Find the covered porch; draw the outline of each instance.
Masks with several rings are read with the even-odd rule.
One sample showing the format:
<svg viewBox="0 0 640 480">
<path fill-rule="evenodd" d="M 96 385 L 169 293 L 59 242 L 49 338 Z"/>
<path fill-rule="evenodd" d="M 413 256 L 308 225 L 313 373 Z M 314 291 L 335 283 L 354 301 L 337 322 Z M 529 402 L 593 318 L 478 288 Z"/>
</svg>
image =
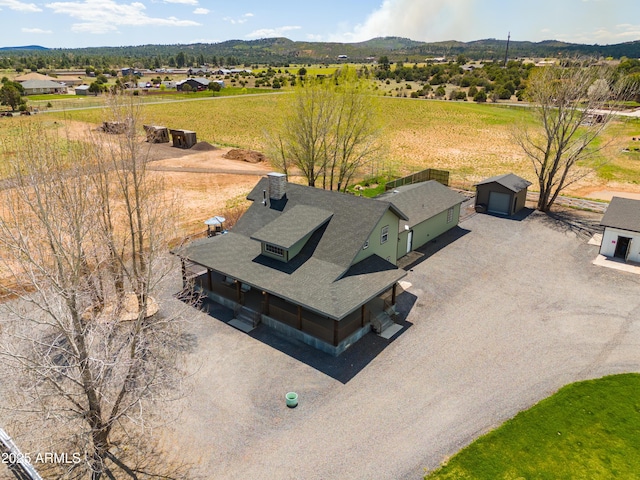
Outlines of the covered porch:
<svg viewBox="0 0 640 480">
<path fill-rule="evenodd" d="M 345 316 L 339 319 L 331 318 L 261 289 L 254 288 L 237 279 L 196 264 L 187 264 L 183 261 L 182 276 L 184 285 L 191 283 L 211 300 L 233 310 L 235 318 L 242 318 L 248 322 L 253 322 L 252 327 L 256 327 L 258 323 L 263 323 L 284 335 L 303 342 L 332 355 L 337 356 L 373 329 L 380 333 L 386 322 L 393 323 L 388 314 L 393 311 L 396 299 L 397 283 L 380 295 L 370 299 Z"/>
</svg>

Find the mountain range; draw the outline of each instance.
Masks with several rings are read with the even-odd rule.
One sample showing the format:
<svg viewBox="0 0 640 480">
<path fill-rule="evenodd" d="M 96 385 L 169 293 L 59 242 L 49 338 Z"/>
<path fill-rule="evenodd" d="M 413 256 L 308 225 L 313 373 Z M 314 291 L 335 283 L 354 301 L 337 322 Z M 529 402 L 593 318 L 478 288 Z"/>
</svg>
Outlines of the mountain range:
<svg viewBox="0 0 640 480">
<path fill-rule="evenodd" d="M 65 54 L 92 56 L 98 55 L 132 59 L 136 58 L 165 57 L 180 54 L 226 57 L 232 57 L 243 63 L 281 63 L 332 62 L 340 56 L 346 55 L 350 61 L 359 61 L 386 56 L 392 61 L 421 61 L 429 57 L 453 57 L 462 54 L 473 60 L 496 60 L 504 58 L 508 41 L 497 39 L 486 39 L 469 42 L 449 41 L 427 43 L 399 37 L 381 37 L 358 43 L 341 43 L 294 41 L 284 38 L 271 38 L 256 40 L 230 40 L 218 43 L 147 45 L 116 47 L 96 47 L 69 49 L 51 49 L 37 45 L 0 48 L 3 55 L 33 55 Z M 578 44 L 550 40 L 540 42 L 514 41 L 509 42 L 509 58 L 575 56 L 640 58 L 640 40 L 612 45 Z"/>
</svg>

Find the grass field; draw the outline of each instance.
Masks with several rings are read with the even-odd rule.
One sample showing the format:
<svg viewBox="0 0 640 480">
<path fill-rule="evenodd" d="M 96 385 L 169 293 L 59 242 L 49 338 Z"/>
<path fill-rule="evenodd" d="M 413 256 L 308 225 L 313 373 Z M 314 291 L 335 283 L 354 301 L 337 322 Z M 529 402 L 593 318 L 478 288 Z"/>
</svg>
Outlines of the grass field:
<svg viewBox="0 0 640 480">
<path fill-rule="evenodd" d="M 615 478 L 626 479 L 639 478 L 640 466 L 640 374 L 623 374 L 569 385 L 530 409 L 519 414 L 497 429 L 480 438 L 449 460 L 446 466 L 425 477 L 429 480 L 474 479 L 556 479 L 565 478 L 606 479 Z"/>
<path fill-rule="evenodd" d="M 532 166 L 512 140 L 512 133 L 521 123 L 530 124 L 533 120 L 531 111 L 525 107 L 445 101 L 432 101 L 386 97 L 377 97 L 383 153 L 362 175 L 369 176 L 381 174 L 402 175 L 428 168 L 449 169 L 454 184 L 469 188 L 478 180 L 501 173 L 512 172 L 531 180 L 535 181 Z M 289 95 L 238 96 L 191 102 L 177 102 L 144 107 L 148 122 L 173 128 L 191 129 L 197 132 L 198 138 L 218 145 L 239 147 L 265 151 L 267 147 L 266 135 L 278 121 L 286 108 Z M 581 185 L 605 185 L 609 183 L 637 186 L 640 178 L 640 153 L 623 151 L 632 141 L 632 137 L 640 137 L 640 123 L 637 119 L 615 120 L 603 137 L 602 143 L 610 145 L 602 154 L 607 164 L 597 170 L 593 168 Z M 99 109 L 65 112 L 67 118 L 99 124 L 102 120 L 102 113 Z"/>
</svg>

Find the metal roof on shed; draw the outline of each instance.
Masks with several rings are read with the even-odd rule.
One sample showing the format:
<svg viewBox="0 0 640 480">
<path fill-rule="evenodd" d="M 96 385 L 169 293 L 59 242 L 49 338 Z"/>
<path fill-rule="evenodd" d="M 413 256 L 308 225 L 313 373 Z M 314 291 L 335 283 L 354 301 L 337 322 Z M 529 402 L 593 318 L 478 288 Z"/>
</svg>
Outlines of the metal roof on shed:
<svg viewBox="0 0 640 480">
<path fill-rule="evenodd" d="M 475 184 L 476 187 L 482 185 L 486 185 L 492 183 L 497 183 L 510 190 L 516 193 L 520 192 L 522 190 L 527 188 L 533 184 L 527 180 L 516 175 L 512 173 L 506 174 L 492 177 Z"/>
</svg>

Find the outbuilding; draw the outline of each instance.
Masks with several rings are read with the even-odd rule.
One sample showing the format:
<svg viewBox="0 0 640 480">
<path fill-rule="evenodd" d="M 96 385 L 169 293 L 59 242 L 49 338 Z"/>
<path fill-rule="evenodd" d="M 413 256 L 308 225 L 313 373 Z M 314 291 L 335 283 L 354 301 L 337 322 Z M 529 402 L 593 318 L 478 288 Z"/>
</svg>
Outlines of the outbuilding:
<svg viewBox="0 0 640 480">
<path fill-rule="evenodd" d="M 628 262 L 636 262 L 640 263 L 640 200 L 617 197 L 613 197 L 602 219 L 600 225 L 604 227 L 603 237 L 600 249 L 600 254 L 609 257 L 619 258 Z"/>
<path fill-rule="evenodd" d="M 527 190 L 532 183 L 512 173 L 502 175 L 489 178 L 476 184 L 476 198 L 475 205 L 476 211 L 483 213 L 486 212 L 496 214 L 509 216 L 513 215 L 524 208 L 526 200 Z"/>
</svg>

